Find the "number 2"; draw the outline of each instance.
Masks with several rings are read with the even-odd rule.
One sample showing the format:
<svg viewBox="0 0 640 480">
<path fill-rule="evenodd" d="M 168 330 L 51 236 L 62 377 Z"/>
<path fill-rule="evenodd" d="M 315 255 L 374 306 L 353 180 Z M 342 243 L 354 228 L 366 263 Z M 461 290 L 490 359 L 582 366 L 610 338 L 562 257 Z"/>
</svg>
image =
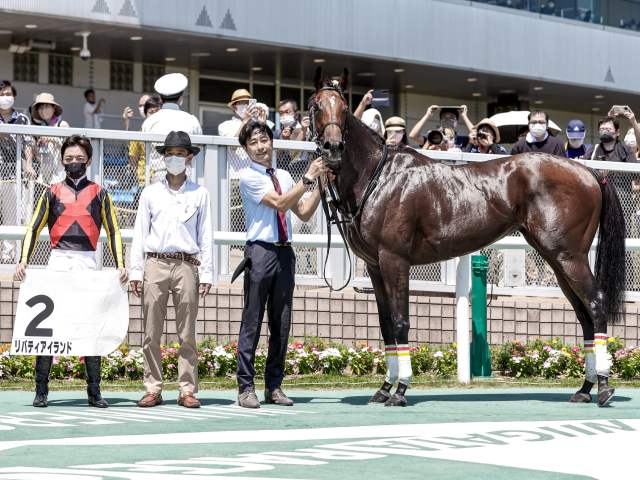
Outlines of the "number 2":
<svg viewBox="0 0 640 480">
<path fill-rule="evenodd" d="M 25 331 L 25 336 L 44 337 L 53 337 L 53 330 L 50 328 L 38 328 L 38 325 L 50 316 L 54 309 L 54 303 L 52 299 L 45 295 L 36 295 L 25 302 L 27 306 L 32 307 L 38 304 L 44 304 L 45 308 L 29 322 Z"/>
</svg>

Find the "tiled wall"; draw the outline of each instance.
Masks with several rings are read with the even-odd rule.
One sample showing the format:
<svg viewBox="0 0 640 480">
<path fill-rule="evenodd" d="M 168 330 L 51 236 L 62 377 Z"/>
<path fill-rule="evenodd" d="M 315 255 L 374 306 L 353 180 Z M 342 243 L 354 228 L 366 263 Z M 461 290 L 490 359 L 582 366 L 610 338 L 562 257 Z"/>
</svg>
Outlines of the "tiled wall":
<svg viewBox="0 0 640 480">
<path fill-rule="evenodd" d="M 329 293 L 325 290 L 306 290 L 301 288 L 294 291 L 292 337 L 302 339 L 305 335 L 340 341 L 346 344 L 366 343 L 379 346 L 381 339 L 374 295 L 357 293 Z M 493 299 L 488 310 L 489 343 L 496 345 L 514 339 L 526 340 L 545 339 L 559 337 L 569 344 L 581 343 L 581 329 L 569 304 L 561 299 L 550 299 L 498 300 Z M 436 294 L 432 296 L 411 296 L 409 309 L 411 322 L 410 343 L 447 343 L 455 341 L 455 306 L 453 297 Z M 198 316 L 197 331 L 199 339 L 210 337 L 221 343 L 236 340 L 240 326 L 243 301 L 242 290 L 238 288 L 216 288 L 201 302 Z M 0 287 L 0 343 L 10 342 L 12 325 L 19 284 L 11 282 L 1 282 Z M 628 346 L 639 345 L 638 304 L 626 304 L 625 323 L 610 327 L 609 334 L 623 339 Z M 143 338 L 143 324 L 140 299 L 130 294 L 130 321 L 128 341 L 131 346 L 140 346 Z M 163 343 L 177 342 L 174 310 L 169 306 Z M 266 318 L 262 333 L 266 334 Z M 262 343 L 266 343 L 266 336 L 262 336 Z"/>
</svg>

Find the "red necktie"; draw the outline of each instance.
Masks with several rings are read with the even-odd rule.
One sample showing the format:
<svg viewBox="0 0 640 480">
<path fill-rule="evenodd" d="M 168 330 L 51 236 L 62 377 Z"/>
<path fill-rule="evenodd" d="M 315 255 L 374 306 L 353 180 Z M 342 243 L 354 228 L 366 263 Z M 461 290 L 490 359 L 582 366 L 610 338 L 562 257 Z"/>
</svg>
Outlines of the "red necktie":
<svg viewBox="0 0 640 480">
<path fill-rule="evenodd" d="M 284 212 L 276 211 L 278 223 L 278 242 L 283 243 L 288 241 L 288 233 L 285 214 Z M 270 177 L 274 186 L 276 192 L 280 195 L 282 195 L 282 191 L 274 169 L 273 168 L 269 168 L 265 170 Z"/>
</svg>

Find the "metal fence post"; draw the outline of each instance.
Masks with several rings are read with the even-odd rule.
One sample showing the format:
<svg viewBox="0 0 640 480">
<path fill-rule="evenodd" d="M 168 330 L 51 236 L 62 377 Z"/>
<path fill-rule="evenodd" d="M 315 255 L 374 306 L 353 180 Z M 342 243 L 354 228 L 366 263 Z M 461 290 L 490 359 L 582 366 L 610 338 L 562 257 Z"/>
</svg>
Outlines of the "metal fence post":
<svg viewBox="0 0 640 480">
<path fill-rule="evenodd" d="M 220 222 L 221 213 L 219 207 L 220 207 L 219 190 L 217 183 L 219 172 L 219 150 L 223 147 L 208 145 L 202 157 L 202 168 L 197 170 L 202 171 L 202 177 L 198 179 L 199 183 L 209 190 L 213 232 L 222 230 Z M 215 244 L 215 237 L 214 240 L 213 250 L 214 268 L 214 280 L 217 284 L 218 277 L 221 271 L 220 254 L 222 246 Z"/>
<path fill-rule="evenodd" d="M 458 381 L 467 385 L 470 381 L 470 364 L 469 323 L 469 302 L 470 272 L 470 259 L 468 254 L 458 258 L 456 281 L 456 319 L 457 367 Z"/>
<path fill-rule="evenodd" d="M 472 376 L 491 376 L 491 364 L 489 348 L 487 340 L 487 280 L 488 260 L 486 256 L 482 255 L 472 255 L 471 260 L 472 282 L 471 294 L 472 316 L 471 370 Z"/>
<path fill-rule="evenodd" d="M 217 228 L 221 231 L 229 231 L 230 225 L 230 211 L 229 190 L 228 167 L 228 147 L 221 145 L 216 146 L 217 158 L 217 178 L 219 181 L 217 191 L 218 191 L 217 204 Z M 220 246 L 217 248 L 218 252 L 217 262 L 218 274 L 229 274 L 229 246 Z"/>
</svg>

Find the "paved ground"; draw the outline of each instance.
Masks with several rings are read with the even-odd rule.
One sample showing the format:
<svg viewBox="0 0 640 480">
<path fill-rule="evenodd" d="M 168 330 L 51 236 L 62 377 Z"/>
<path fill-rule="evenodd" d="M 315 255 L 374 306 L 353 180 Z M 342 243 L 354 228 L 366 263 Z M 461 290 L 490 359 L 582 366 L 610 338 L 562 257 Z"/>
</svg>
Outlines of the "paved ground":
<svg viewBox="0 0 640 480">
<path fill-rule="evenodd" d="M 175 405 L 175 394 L 167 393 L 165 406 L 144 410 L 134 406 L 137 393 L 105 392 L 112 406 L 106 410 L 87 408 L 82 392 L 51 392 L 49 409 L 31 408 L 32 392 L 0 392 L 0 479 L 135 479 L 234 478 L 339 479 L 347 478 L 510 479 L 605 479 L 638 478 L 637 447 L 640 443 L 640 390 L 619 390 L 611 407 L 600 409 L 594 405 L 571 405 L 566 402 L 570 389 L 474 389 L 463 390 L 439 389 L 410 391 L 411 406 L 403 409 L 366 404 L 370 390 L 326 391 L 289 390 L 297 405 L 291 408 L 266 407 L 251 412 L 234 406 L 234 392 L 209 391 L 199 394 L 204 406 L 199 410 L 188 410 Z"/>
</svg>

